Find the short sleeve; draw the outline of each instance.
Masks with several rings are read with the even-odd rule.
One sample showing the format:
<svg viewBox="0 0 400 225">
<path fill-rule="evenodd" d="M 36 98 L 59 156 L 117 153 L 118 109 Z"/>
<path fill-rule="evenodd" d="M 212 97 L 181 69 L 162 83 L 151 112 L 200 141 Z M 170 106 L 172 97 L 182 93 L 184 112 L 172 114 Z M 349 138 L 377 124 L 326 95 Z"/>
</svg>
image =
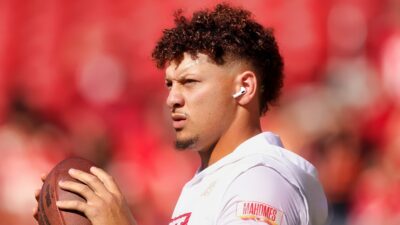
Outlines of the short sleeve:
<svg viewBox="0 0 400 225">
<path fill-rule="evenodd" d="M 261 225 L 265 224 L 284 225 L 296 225 L 305 224 L 304 221 L 306 211 L 303 200 L 299 191 L 277 172 L 270 167 L 262 166 L 254 166 L 237 177 L 226 190 L 222 199 L 222 207 L 217 220 L 217 225 L 237 225 L 248 224 Z"/>
</svg>

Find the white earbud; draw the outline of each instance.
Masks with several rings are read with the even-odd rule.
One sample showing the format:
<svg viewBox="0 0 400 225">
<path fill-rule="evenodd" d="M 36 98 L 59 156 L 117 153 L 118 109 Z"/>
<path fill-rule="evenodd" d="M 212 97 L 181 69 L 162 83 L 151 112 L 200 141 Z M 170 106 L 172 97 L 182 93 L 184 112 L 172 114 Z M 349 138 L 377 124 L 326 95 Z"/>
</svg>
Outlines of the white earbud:
<svg viewBox="0 0 400 225">
<path fill-rule="evenodd" d="M 246 93 L 246 88 L 244 88 L 243 86 L 239 88 L 241 89 L 236 93 L 231 96 L 234 98 L 236 98 Z"/>
</svg>

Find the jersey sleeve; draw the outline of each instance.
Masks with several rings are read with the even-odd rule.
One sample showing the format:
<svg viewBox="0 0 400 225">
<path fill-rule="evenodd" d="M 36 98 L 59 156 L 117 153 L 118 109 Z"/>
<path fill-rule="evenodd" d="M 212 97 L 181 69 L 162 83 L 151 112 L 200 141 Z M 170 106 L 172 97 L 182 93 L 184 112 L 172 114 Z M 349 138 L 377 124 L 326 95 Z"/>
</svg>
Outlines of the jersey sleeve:
<svg viewBox="0 0 400 225">
<path fill-rule="evenodd" d="M 263 225 L 267 224 L 272 225 L 297 225 L 304 224 L 306 211 L 301 195 L 297 189 L 286 180 L 277 172 L 271 168 L 264 166 L 254 166 L 237 177 L 226 190 L 222 199 L 222 209 L 218 217 L 216 224 L 221 225 Z"/>
</svg>

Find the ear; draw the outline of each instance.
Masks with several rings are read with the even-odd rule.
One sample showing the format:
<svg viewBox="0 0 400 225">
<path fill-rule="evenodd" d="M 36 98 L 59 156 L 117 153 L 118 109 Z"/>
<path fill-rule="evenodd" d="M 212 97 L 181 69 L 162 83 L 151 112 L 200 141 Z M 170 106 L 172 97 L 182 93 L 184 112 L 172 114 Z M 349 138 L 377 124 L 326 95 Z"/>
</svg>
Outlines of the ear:
<svg viewBox="0 0 400 225">
<path fill-rule="evenodd" d="M 236 98 L 235 99 L 239 105 L 246 105 L 256 98 L 257 88 L 257 78 L 254 72 L 247 70 L 240 74 L 235 78 L 235 92 L 241 91 L 240 90 L 240 88 L 243 87 L 246 89 L 246 93 Z"/>
</svg>

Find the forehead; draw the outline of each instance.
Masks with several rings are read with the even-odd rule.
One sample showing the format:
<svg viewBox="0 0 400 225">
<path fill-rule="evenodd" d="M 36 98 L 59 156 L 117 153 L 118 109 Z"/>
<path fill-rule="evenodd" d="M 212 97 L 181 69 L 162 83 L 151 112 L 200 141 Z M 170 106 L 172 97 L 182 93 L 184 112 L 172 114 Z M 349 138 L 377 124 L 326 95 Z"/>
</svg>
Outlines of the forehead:
<svg viewBox="0 0 400 225">
<path fill-rule="evenodd" d="M 181 62 L 175 60 L 168 63 L 165 71 L 166 79 L 178 79 L 185 75 L 189 73 L 193 75 L 204 74 L 214 74 L 210 77 L 222 77 L 218 75 L 223 75 L 223 77 L 231 77 L 242 72 L 246 70 L 254 71 L 247 60 L 231 58 L 231 57 L 225 59 L 225 64 L 221 65 L 216 64 L 208 55 L 201 53 L 198 54 L 194 57 L 187 53 L 184 53 L 184 56 Z M 227 75 L 233 75 L 231 76 L 225 76 Z"/>
<path fill-rule="evenodd" d="M 204 54 L 199 53 L 195 58 L 190 55 L 184 52 L 184 56 L 181 62 L 178 62 L 175 60 L 167 64 L 166 71 L 166 75 L 167 77 L 178 76 L 189 70 L 196 68 L 200 65 L 204 66 L 211 65 L 213 64 L 208 56 Z"/>
</svg>

